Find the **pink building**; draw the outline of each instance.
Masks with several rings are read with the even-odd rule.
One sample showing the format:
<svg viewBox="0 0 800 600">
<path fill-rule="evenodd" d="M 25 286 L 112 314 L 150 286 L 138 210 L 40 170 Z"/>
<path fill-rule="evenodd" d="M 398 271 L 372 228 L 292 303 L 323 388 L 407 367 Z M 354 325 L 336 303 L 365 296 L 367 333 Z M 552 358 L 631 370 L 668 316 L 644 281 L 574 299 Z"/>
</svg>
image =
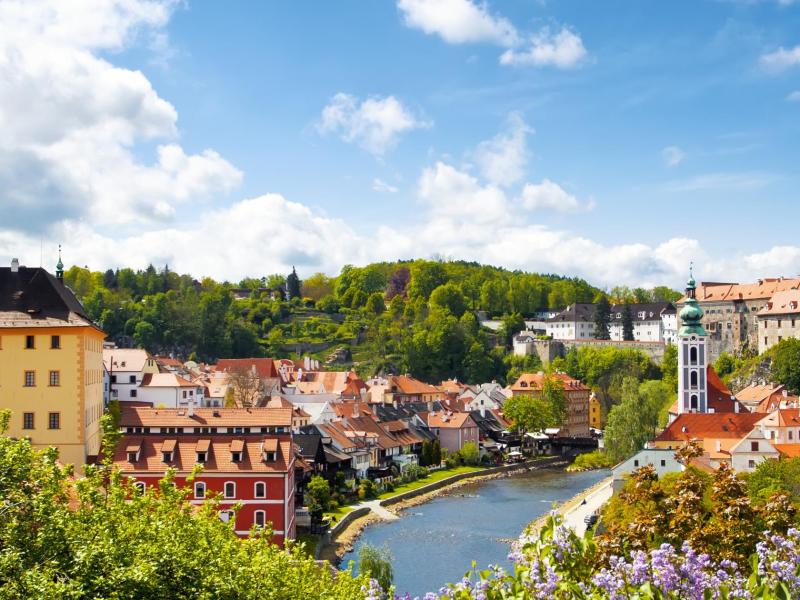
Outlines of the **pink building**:
<svg viewBox="0 0 800 600">
<path fill-rule="evenodd" d="M 453 412 L 443 411 L 427 413 L 427 423 L 432 432 L 436 434 L 439 439 L 441 447 L 447 449 L 451 454 L 460 450 L 466 443 L 471 442 L 478 446 L 479 440 L 479 428 L 468 412 Z"/>
</svg>

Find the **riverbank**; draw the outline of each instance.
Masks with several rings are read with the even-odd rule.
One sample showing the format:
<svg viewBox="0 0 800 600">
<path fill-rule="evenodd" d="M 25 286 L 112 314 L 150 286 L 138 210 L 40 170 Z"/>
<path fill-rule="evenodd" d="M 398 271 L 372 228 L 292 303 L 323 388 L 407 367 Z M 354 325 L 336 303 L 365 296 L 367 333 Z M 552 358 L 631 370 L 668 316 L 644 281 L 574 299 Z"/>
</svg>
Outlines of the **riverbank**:
<svg viewBox="0 0 800 600">
<path fill-rule="evenodd" d="M 563 469 L 568 463 L 561 456 L 555 457 L 542 457 L 515 465 L 507 465 L 458 474 L 419 487 L 415 489 L 390 496 L 379 501 L 380 506 L 385 510 L 395 515 L 402 510 L 422 504 L 450 492 L 459 487 L 479 481 L 509 477 L 515 474 L 538 469 Z M 362 532 L 369 524 L 384 520 L 367 508 L 361 507 L 349 513 L 325 536 L 320 539 L 315 552 L 315 558 L 329 561 L 333 564 L 337 564 L 345 554 L 351 550 Z"/>
<path fill-rule="evenodd" d="M 583 521 L 584 517 L 598 510 L 609 500 L 613 493 L 613 477 L 607 477 L 590 487 L 557 506 L 556 510 L 563 518 L 565 523 L 580 535 L 585 529 L 580 528 L 585 525 Z M 534 536 L 544 524 L 549 514 L 549 512 L 528 524 L 524 531 Z"/>
</svg>

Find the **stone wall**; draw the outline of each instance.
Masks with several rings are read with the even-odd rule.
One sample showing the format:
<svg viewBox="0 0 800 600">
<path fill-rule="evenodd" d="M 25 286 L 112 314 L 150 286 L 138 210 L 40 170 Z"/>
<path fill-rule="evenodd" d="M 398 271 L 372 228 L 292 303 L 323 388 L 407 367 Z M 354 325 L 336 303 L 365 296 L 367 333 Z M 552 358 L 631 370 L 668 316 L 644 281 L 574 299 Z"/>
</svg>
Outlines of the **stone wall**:
<svg viewBox="0 0 800 600">
<path fill-rule="evenodd" d="M 660 362 L 664 356 L 665 344 L 661 342 L 649 342 L 581 339 L 579 340 L 531 340 L 525 344 L 527 355 L 536 354 L 545 365 L 557 357 L 563 357 L 571 348 L 612 346 L 621 349 L 633 349 L 642 351 L 656 362 Z"/>
</svg>

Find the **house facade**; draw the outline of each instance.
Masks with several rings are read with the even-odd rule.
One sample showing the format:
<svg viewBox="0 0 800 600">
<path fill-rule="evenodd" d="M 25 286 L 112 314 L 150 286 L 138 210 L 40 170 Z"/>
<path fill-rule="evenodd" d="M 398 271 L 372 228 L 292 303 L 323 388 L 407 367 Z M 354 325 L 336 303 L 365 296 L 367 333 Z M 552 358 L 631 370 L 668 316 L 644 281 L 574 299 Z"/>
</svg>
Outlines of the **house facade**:
<svg viewBox="0 0 800 600">
<path fill-rule="evenodd" d="M 234 520 L 232 527 L 238 536 L 247 536 L 252 528 L 272 527 L 273 542 L 281 544 L 287 539 L 294 539 L 295 457 L 291 428 L 291 410 L 263 408 L 244 409 L 230 408 L 185 410 L 129 406 L 122 406 L 120 429 L 123 435 L 116 449 L 114 463 L 124 475 L 134 480 L 133 484 L 141 492 L 158 485 L 168 469 L 175 470 L 175 484 L 181 487 L 190 486 L 190 499 L 193 504 L 200 504 L 213 495 L 220 499 L 219 514 L 223 521 Z M 192 483 L 186 482 L 197 464 L 203 467 Z M 234 514 L 232 508 L 238 505 L 240 509 Z"/>
<path fill-rule="evenodd" d="M 12 414 L 6 435 L 30 439 L 35 448 L 58 447 L 60 461 L 79 467 L 99 454 L 101 439 L 100 419 L 104 409 L 103 368 L 102 351 L 105 334 L 90 320 L 82 306 L 63 282 L 63 266 L 59 258 L 55 277 L 42 268 L 26 268 L 14 260 L 11 266 L 0 268 L 0 408 L 10 410 Z"/>
<path fill-rule="evenodd" d="M 111 400 L 117 400 L 121 402 L 130 401 L 138 402 L 142 400 L 139 396 L 141 383 L 146 375 L 159 375 L 159 369 L 156 359 L 143 349 L 125 349 L 113 347 L 103 348 L 103 362 L 108 373 L 110 387 L 109 392 Z"/>
<path fill-rule="evenodd" d="M 554 373 L 549 375 L 561 385 L 564 392 L 567 412 L 566 421 L 560 426 L 559 437 L 587 437 L 589 433 L 590 388 L 580 381 L 562 373 Z M 526 373 L 521 375 L 514 384 L 510 386 L 512 396 L 528 395 L 539 396 L 546 376 L 542 371 L 535 374 Z"/>
<path fill-rule="evenodd" d="M 757 312 L 758 344 L 759 354 L 764 352 L 784 339 L 800 337 L 800 289 L 791 289 L 775 293 L 769 300 L 764 307 Z"/>
<path fill-rule="evenodd" d="M 479 444 L 479 427 L 467 412 L 432 411 L 427 414 L 427 424 L 429 428 L 438 438 L 442 448 L 447 450 L 451 454 L 459 451 L 468 443 Z"/>
</svg>

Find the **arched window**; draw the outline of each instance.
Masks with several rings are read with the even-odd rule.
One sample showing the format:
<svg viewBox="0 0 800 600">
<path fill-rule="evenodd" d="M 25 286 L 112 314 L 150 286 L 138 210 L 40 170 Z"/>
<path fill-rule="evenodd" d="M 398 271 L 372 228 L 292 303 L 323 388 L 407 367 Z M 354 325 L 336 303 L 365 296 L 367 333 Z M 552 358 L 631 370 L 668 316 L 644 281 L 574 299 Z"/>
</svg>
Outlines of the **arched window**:
<svg viewBox="0 0 800 600">
<path fill-rule="evenodd" d="M 690 374 L 690 386 L 693 387 L 697 387 L 698 383 L 698 375 L 697 371 L 691 371 Z"/>
<path fill-rule="evenodd" d="M 266 484 L 263 482 L 256 482 L 254 488 L 254 498 L 266 498 Z"/>
<path fill-rule="evenodd" d="M 138 481 L 133 484 L 133 486 L 137 495 L 144 495 L 146 487 L 146 483 L 139 481 Z"/>
<path fill-rule="evenodd" d="M 695 365 L 697 364 L 697 348 L 693 346 L 694 347 L 690 347 L 689 355 L 690 359 L 690 364 Z"/>
<path fill-rule="evenodd" d="M 224 498 L 235 498 L 236 494 L 236 484 L 233 482 L 225 482 L 224 487 Z"/>
<path fill-rule="evenodd" d="M 690 396 L 690 409 L 693 410 L 698 410 L 698 396 L 694 394 Z"/>
<path fill-rule="evenodd" d="M 257 510 L 254 514 L 254 524 L 258 527 L 264 527 L 266 523 L 266 518 L 265 511 L 261 510 Z"/>
<path fill-rule="evenodd" d="M 195 482 L 194 487 L 194 497 L 198 499 L 202 499 L 206 497 L 206 484 L 203 482 Z"/>
</svg>

